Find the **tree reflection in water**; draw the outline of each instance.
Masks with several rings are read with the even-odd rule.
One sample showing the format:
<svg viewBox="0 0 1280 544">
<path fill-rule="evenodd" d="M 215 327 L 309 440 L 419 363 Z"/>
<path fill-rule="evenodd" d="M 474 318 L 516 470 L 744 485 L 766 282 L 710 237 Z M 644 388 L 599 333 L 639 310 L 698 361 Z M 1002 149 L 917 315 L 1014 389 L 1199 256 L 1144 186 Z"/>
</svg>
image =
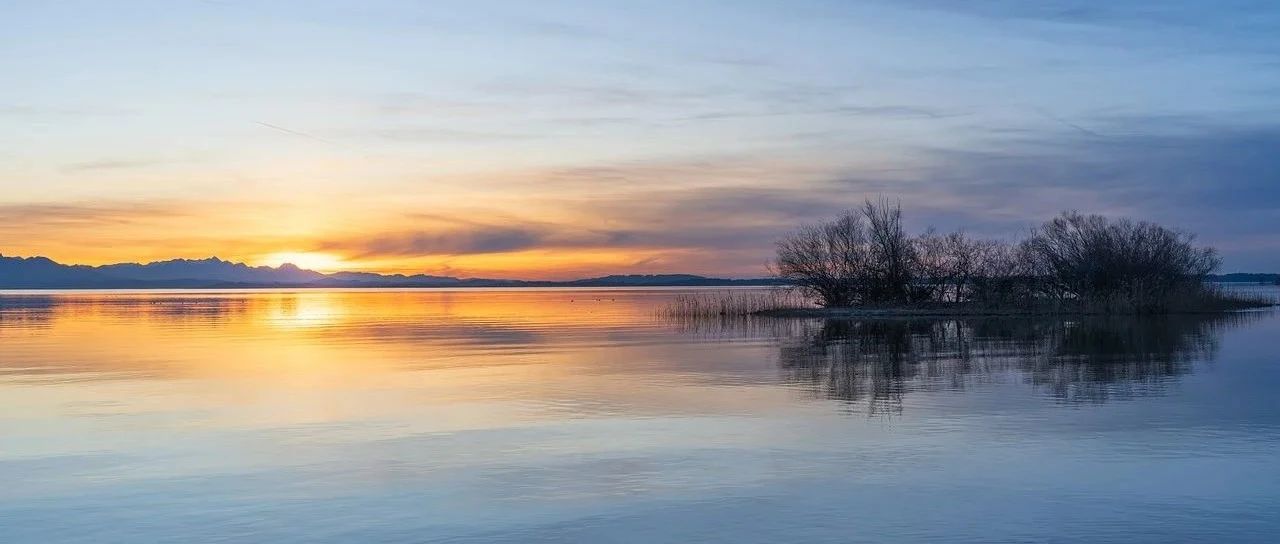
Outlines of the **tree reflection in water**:
<svg viewBox="0 0 1280 544">
<path fill-rule="evenodd" d="M 1169 385 L 1215 357 L 1220 336 L 1225 329 L 1256 317 L 1249 313 L 1129 317 L 938 319 L 815 319 L 811 320 L 775 319 L 720 320 L 682 323 L 685 332 L 746 337 L 774 337 L 778 344 L 778 364 L 785 380 L 819 396 L 862 406 L 869 414 L 901 413 L 905 396 L 916 391 L 962 390 L 975 384 L 1020 380 L 1064 403 L 1091 403 L 1161 394 Z"/>
<path fill-rule="evenodd" d="M 807 334 L 780 342 L 779 365 L 788 381 L 812 385 L 817 393 L 847 402 L 865 402 L 869 412 L 900 411 L 904 395 L 914 390 L 961 389 L 968 384 L 1012 376 L 1021 379 L 1067 403 L 1097 403 L 1161 393 L 1173 379 L 1192 372 L 1196 363 L 1213 361 L 1222 329 L 1248 318 L 1248 314 L 1214 315 L 1186 315 L 1132 318 L 934 320 L 821 321 Z"/>
</svg>

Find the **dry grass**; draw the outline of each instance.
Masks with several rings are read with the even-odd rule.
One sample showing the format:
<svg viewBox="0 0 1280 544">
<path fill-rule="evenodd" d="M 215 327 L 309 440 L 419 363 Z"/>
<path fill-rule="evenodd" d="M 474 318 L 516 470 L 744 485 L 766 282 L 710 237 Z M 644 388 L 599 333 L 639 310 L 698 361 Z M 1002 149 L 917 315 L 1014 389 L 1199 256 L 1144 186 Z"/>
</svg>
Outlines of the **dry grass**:
<svg viewBox="0 0 1280 544">
<path fill-rule="evenodd" d="M 747 316 L 770 311 L 790 310 L 812 308 L 816 306 L 796 291 L 785 289 L 775 289 L 767 291 L 717 291 L 678 295 L 660 311 L 661 316 L 675 318 L 704 317 L 724 317 Z"/>
<path fill-rule="evenodd" d="M 1153 293 L 1117 293 L 1107 296 L 1086 297 L 1069 303 L 1060 308 L 1054 308 L 1059 313 L 1115 314 L 1220 313 L 1273 306 L 1275 301 L 1260 295 L 1242 292 L 1211 285 L 1189 285 Z"/>
</svg>

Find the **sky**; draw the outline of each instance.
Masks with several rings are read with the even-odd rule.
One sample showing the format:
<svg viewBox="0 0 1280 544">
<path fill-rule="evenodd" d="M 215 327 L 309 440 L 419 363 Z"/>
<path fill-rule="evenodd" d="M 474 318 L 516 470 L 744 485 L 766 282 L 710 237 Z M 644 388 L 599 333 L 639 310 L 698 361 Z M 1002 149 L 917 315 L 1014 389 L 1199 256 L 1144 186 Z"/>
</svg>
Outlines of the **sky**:
<svg viewBox="0 0 1280 544">
<path fill-rule="evenodd" d="M 825 219 L 869 197 L 899 198 L 913 230 L 932 226 L 1011 240 L 1062 209 L 1147 219 L 1192 232 L 1221 251 L 1225 271 L 1280 271 L 1280 1 L 1069 0 L 654 1 L 202 1 L 0 1 L 0 253 L 88 264 L 216 256 L 257 265 L 290 262 L 317 269 L 559 279 L 605 274 L 685 272 L 741 277 L 763 276 L 776 239 L 800 224 Z"/>
</svg>

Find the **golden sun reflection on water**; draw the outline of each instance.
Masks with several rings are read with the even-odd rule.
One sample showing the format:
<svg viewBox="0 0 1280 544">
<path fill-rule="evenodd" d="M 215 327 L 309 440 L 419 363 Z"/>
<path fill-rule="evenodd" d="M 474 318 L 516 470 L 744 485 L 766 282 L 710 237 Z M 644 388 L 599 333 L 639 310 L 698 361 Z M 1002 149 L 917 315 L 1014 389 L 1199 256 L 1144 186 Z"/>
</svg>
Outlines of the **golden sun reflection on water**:
<svg viewBox="0 0 1280 544">
<path fill-rule="evenodd" d="M 34 400 L 21 395 L 24 410 L 65 411 L 64 405 L 93 406 L 111 402 L 113 414 L 204 412 L 212 420 L 188 420 L 185 425 L 247 425 L 261 427 L 380 420 L 412 421 L 412 427 L 437 431 L 519 424 L 570 412 L 585 415 L 623 405 L 640 413 L 680 411 L 682 406 L 747 406 L 780 395 L 776 390 L 735 391 L 712 388 L 695 397 L 675 392 L 674 381 L 699 389 L 696 376 L 680 370 L 666 330 L 651 318 L 663 294 L 645 292 L 496 290 L 420 291 L 301 290 L 187 293 L 73 293 L 9 298 L 0 314 L 0 334 L 9 355 L 0 362 L 1 390 L 36 383 L 58 395 Z"/>
<path fill-rule="evenodd" d="M 264 319 L 272 326 L 284 328 L 301 328 L 331 326 L 337 323 L 343 318 L 344 308 L 332 293 L 321 292 L 298 295 L 281 296 Z"/>
</svg>

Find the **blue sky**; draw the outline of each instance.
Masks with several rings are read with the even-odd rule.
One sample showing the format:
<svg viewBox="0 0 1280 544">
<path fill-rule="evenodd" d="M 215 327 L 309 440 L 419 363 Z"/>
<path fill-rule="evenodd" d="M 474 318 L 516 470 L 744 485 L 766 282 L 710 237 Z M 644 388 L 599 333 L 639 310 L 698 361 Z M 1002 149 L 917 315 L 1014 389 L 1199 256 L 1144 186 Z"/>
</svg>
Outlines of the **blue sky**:
<svg viewBox="0 0 1280 544">
<path fill-rule="evenodd" d="M 871 195 L 899 196 L 913 223 L 1010 238 L 1062 208 L 1150 219 L 1193 231 L 1222 250 L 1226 270 L 1280 270 L 1280 3 L 1147 1 L 587 2 L 249 2 L 212 0 L 201 2 L 0 2 L 0 159 L 0 252 L 91 262 L 216 255 L 258 263 L 308 255 L 333 268 L 561 277 L 600 272 L 695 272 L 753 275 L 761 273 L 776 237 L 798 223 L 824 218 Z"/>
</svg>

